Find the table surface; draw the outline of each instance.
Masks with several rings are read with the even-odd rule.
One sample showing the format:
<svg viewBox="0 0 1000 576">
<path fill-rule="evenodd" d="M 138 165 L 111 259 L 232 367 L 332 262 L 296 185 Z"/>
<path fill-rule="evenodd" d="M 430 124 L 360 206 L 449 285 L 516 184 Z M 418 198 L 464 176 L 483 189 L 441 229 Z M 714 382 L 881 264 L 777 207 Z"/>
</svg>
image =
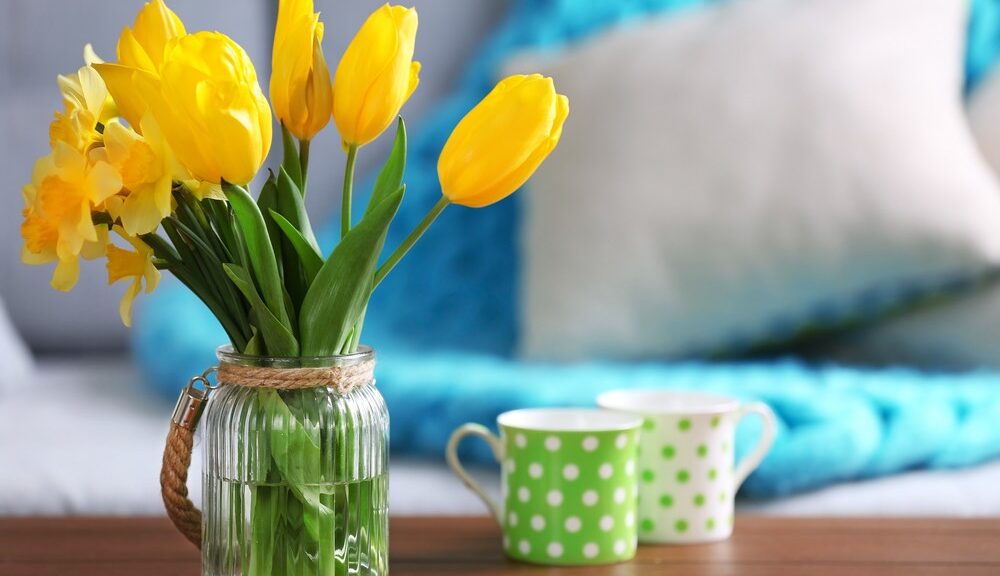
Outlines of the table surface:
<svg viewBox="0 0 1000 576">
<path fill-rule="evenodd" d="M 750 576 L 811 575 L 1000 575 L 1000 519 L 808 519 L 738 517 L 734 537 L 722 543 L 682 546 L 642 546 L 632 562 L 604 567 L 552 568 L 531 566 L 508 561 L 499 550 L 499 532 L 489 518 L 397 518 L 391 523 L 391 572 L 394 576 L 419 575 L 608 575 L 621 576 L 656 574 L 675 576 L 706 574 Z M 0 518 L 0 576 L 120 576 L 180 576 L 200 574 L 198 552 L 177 534 L 164 518 Z"/>
</svg>

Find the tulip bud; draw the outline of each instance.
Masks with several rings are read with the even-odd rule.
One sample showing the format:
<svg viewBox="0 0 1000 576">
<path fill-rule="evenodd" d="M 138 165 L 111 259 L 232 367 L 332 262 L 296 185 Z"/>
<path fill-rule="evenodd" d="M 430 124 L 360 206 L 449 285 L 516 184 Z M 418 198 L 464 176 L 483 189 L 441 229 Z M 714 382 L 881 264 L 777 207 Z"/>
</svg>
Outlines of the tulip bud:
<svg viewBox="0 0 1000 576">
<path fill-rule="evenodd" d="M 404 104 L 416 88 L 419 81 L 420 63 L 412 61 L 418 22 L 416 10 L 386 4 L 371 14 L 351 42 L 339 64 L 334 79 L 333 117 L 345 145 L 362 146 L 377 138 L 395 120 Z"/>
<path fill-rule="evenodd" d="M 312 0 L 280 0 L 272 56 L 272 73 L 270 85 L 270 97 L 276 115 L 284 126 L 299 139 L 308 140 L 325 127 L 329 120 L 333 99 L 331 79 L 321 47 L 324 30 L 318 14 L 314 13 Z"/>
<path fill-rule="evenodd" d="M 163 62 L 163 55 L 169 41 L 186 34 L 185 26 L 178 16 L 166 6 L 162 0 L 153 0 L 144 5 L 137 15 L 132 29 L 126 27 L 121 34 L 117 48 L 118 63 L 125 66 L 143 69 L 154 73 Z"/>
<path fill-rule="evenodd" d="M 94 67 L 99 71 L 122 115 L 134 129 L 138 129 L 147 105 L 139 96 L 134 87 L 132 74 L 137 69 L 156 75 L 162 65 L 166 48 L 171 41 L 186 34 L 184 23 L 160 0 L 153 0 L 144 5 L 138 14 L 132 28 L 125 27 L 120 36 L 117 47 L 118 62 L 114 64 L 106 63 L 95 63 Z"/>
<path fill-rule="evenodd" d="M 198 180 L 218 184 L 223 180 L 237 184 L 246 184 L 253 178 L 266 158 L 271 143 L 272 129 L 270 108 L 260 88 L 252 62 L 244 50 L 230 38 L 220 32 L 199 32 L 176 39 L 167 46 L 159 77 L 138 70 L 134 75 L 136 87 L 149 108 L 178 161 Z"/>
<path fill-rule="evenodd" d="M 443 193 L 450 202 L 475 208 L 487 206 L 505 198 L 525 183 L 558 143 L 569 111 L 568 98 L 556 93 L 552 79 L 535 74 L 530 76 L 516 75 L 504 79 L 474 108 L 461 120 L 448 139 L 439 158 L 438 171 Z"/>
</svg>

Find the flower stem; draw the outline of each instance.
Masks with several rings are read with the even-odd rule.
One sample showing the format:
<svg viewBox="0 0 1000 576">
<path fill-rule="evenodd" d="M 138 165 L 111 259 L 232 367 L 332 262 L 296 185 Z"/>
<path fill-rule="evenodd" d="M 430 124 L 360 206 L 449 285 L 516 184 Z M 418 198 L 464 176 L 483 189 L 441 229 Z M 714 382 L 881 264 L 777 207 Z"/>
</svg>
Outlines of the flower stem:
<svg viewBox="0 0 1000 576">
<path fill-rule="evenodd" d="M 403 241 L 383 264 L 378 269 L 375 276 L 372 288 L 373 291 L 398 263 L 409 251 L 437 218 L 451 202 L 443 195 L 418 225 Z"/>
<path fill-rule="evenodd" d="M 307 139 L 304 139 L 300 141 L 299 151 L 301 171 L 301 192 L 304 198 L 306 191 L 306 187 L 310 150 L 310 145 L 311 141 Z"/>
<path fill-rule="evenodd" d="M 358 147 L 355 145 L 349 145 L 347 152 L 347 160 L 345 168 L 343 192 L 342 197 L 341 232 L 341 238 L 345 237 L 350 230 L 352 221 L 351 212 L 351 208 L 353 181 Z"/>
</svg>

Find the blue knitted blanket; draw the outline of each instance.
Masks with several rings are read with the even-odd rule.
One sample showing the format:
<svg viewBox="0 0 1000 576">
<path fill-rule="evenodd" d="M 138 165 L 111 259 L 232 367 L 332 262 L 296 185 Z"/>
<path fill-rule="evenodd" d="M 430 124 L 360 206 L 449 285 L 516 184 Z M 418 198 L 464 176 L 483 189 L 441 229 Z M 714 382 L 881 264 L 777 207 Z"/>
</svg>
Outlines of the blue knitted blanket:
<svg viewBox="0 0 1000 576">
<path fill-rule="evenodd" d="M 365 340 L 379 347 L 378 383 L 392 412 L 392 450 L 440 457 L 449 431 L 466 420 L 491 423 L 500 411 L 526 406 L 591 405 L 598 392 L 614 388 L 649 387 L 699 388 L 768 401 L 779 417 L 779 435 L 770 454 L 743 487 L 746 493 L 757 496 L 782 495 L 845 480 L 886 474 L 918 467 L 965 467 L 1000 455 L 1000 374 L 932 375 L 903 369 L 874 371 L 808 366 L 792 361 L 742 364 L 594 363 L 574 365 L 529 364 L 510 359 L 516 333 L 518 195 L 488 210 L 449 210 L 378 291 L 369 309 Z M 513 52 L 526 47 L 546 49 L 581 39 L 614 24 L 651 14 L 706 3 L 699 0 L 514 0 L 508 17 L 473 59 L 459 89 L 428 119 L 414 129 L 407 178 L 409 193 L 390 234 L 389 244 L 397 243 L 419 220 L 439 195 L 435 166 L 437 155 L 454 125 L 492 86 L 498 65 Z M 189 378 L 214 362 L 213 350 L 226 336 L 205 308 L 178 285 L 166 285 L 139 310 L 134 350 L 149 381 L 171 398 Z M 970 90 L 992 65 L 1000 48 L 1000 0 L 972 0 L 966 83 Z M 739 429 L 737 451 L 755 441 L 757 424 L 751 420 Z"/>
<path fill-rule="evenodd" d="M 1000 373 L 976 373 L 961 375 L 929 374 L 907 369 L 870 371 L 833 367 L 811 367 L 789 360 L 765 363 L 727 364 L 692 363 L 672 364 L 653 363 L 633 364 L 595 363 L 568 365 L 523 363 L 497 355 L 465 352 L 412 353 L 391 348 L 380 352 L 376 378 L 392 414 L 391 443 L 394 453 L 417 453 L 441 458 L 449 433 L 458 425 L 470 421 L 492 424 L 501 411 L 528 406 L 593 406 L 596 395 L 608 389 L 650 387 L 703 389 L 769 402 L 779 419 L 778 432 L 772 451 L 743 487 L 743 492 L 757 497 L 783 495 L 846 480 L 882 475 L 919 467 L 946 468 L 969 466 L 1000 455 Z M 147 377 L 172 398 L 187 379 L 213 363 L 213 348 L 226 338 L 210 313 L 186 292 L 173 286 L 158 295 L 155 306 L 145 306 L 137 329 L 136 350 Z M 755 443 L 760 424 L 750 417 L 737 431 L 737 454 Z M 490 460 L 485 446 L 478 446 L 473 456 Z"/>
</svg>

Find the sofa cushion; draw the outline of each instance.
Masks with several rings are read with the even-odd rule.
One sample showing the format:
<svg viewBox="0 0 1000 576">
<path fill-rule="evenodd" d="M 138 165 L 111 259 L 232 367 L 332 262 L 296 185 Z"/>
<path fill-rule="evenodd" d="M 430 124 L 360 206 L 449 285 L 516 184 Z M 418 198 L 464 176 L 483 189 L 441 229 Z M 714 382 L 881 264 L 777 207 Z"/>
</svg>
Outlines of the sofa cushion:
<svg viewBox="0 0 1000 576">
<path fill-rule="evenodd" d="M 1000 261 L 1000 189 L 972 139 L 962 110 L 963 55 L 968 6 L 963 0 L 913 4 L 907 0 L 757 0 L 720 4 L 618 30 L 557 55 L 525 55 L 510 63 L 511 72 L 542 68 L 570 98 L 572 111 L 560 146 L 532 181 L 522 233 L 522 349 L 529 357 L 566 360 L 588 358 L 671 358 L 722 352 L 737 353 L 877 315 L 963 278 L 977 276 Z"/>
</svg>

